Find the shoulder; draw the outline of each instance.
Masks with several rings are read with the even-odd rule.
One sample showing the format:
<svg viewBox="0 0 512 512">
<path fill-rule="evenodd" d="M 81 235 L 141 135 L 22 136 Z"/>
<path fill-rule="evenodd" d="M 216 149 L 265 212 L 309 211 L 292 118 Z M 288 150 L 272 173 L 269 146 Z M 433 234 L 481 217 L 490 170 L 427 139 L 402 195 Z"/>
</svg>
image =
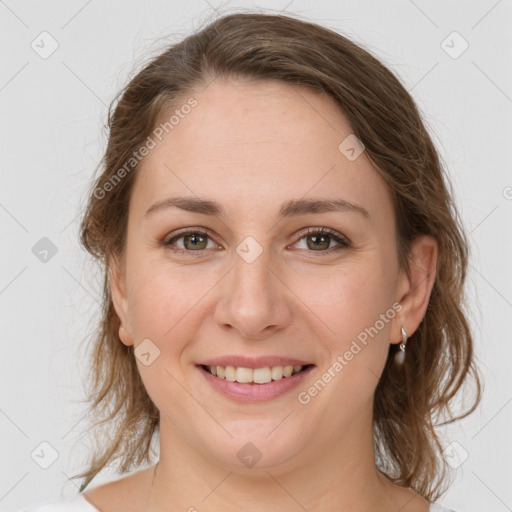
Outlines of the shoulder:
<svg viewBox="0 0 512 512">
<path fill-rule="evenodd" d="M 445 507 L 441 505 L 433 503 L 433 504 L 430 505 L 429 512 L 460 512 L 453 509 Z"/>
<path fill-rule="evenodd" d="M 102 511 L 107 512 L 117 510 L 123 510 L 123 512 L 130 512 L 140 510 L 144 510 L 145 504 L 146 494 L 149 488 L 153 471 L 153 467 L 136 471 L 124 476 L 95 487 L 83 491 L 84 499 L 97 508 L 87 509 L 87 512 L 93 512 Z"/>
<path fill-rule="evenodd" d="M 147 469 L 129 474 L 117 479 L 86 490 L 67 499 L 29 508 L 25 508 L 17 511 L 18 512 L 106 512 L 116 510 L 122 510 L 125 512 L 130 512 L 133 510 L 144 510 L 144 500 L 145 496 L 144 492 L 148 487 L 148 480 L 151 476 L 152 468 Z"/>
<path fill-rule="evenodd" d="M 42 505 L 31 508 L 27 508 L 17 511 L 20 512 L 99 512 L 92 504 L 88 502 L 82 494 L 77 494 L 71 498 Z"/>
</svg>

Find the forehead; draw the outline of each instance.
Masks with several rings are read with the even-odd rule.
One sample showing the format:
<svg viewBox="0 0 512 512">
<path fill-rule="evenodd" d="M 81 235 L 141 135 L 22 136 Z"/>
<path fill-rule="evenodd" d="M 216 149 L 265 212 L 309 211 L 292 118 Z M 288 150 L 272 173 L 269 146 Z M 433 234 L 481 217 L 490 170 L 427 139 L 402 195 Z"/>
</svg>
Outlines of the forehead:
<svg viewBox="0 0 512 512">
<path fill-rule="evenodd" d="M 250 210 L 278 209 L 283 202 L 311 195 L 328 199 L 337 199 L 341 197 L 364 206 L 373 217 L 391 212 L 391 200 L 385 184 L 363 152 L 357 159 L 351 161 L 339 148 L 340 144 L 353 134 L 350 124 L 334 101 L 325 95 L 277 81 L 249 83 L 218 78 L 202 91 L 192 93 L 163 117 L 164 121 L 174 115 L 173 124 L 169 123 L 160 140 L 155 138 L 156 145 L 142 161 L 134 188 L 133 200 L 135 208 L 147 208 L 150 203 L 172 196 L 185 195 L 209 198 L 225 205 L 227 210 L 236 208 Z M 182 108 L 192 96 L 196 103 L 193 108 Z"/>
</svg>

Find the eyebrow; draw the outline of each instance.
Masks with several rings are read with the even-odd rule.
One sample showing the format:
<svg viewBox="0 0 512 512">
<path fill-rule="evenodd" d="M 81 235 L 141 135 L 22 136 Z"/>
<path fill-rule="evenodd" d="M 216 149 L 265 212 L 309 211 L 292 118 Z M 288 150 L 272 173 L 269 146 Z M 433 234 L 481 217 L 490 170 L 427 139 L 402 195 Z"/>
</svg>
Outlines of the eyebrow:
<svg viewBox="0 0 512 512">
<path fill-rule="evenodd" d="M 328 212 L 355 212 L 361 214 L 368 219 L 370 216 L 368 212 L 364 207 L 343 199 L 300 199 L 287 201 L 282 204 L 279 213 L 280 218 L 291 217 L 309 214 L 318 214 Z M 221 217 L 225 216 L 225 209 L 218 202 L 192 197 L 172 197 L 156 202 L 146 210 L 145 218 L 159 211 L 170 208 L 178 208 L 187 211 L 208 215 Z"/>
</svg>

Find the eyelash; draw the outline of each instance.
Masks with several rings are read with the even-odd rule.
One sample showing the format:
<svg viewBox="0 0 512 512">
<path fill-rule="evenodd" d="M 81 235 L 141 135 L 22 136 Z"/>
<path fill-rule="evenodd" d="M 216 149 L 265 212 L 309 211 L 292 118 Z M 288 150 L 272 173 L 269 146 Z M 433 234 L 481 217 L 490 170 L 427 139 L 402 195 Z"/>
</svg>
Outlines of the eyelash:
<svg viewBox="0 0 512 512">
<path fill-rule="evenodd" d="M 351 247 L 349 240 L 337 232 L 329 228 L 323 227 L 319 228 L 309 228 L 299 233 L 298 242 L 309 235 L 327 235 L 339 245 L 322 251 L 307 251 L 310 252 L 318 252 L 320 256 L 333 253 L 343 249 Z M 198 234 L 206 237 L 213 241 L 206 230 L 200 228 L 198 229 L 188 230 L 174 235 L 172 238 L 167 238 L 162 241 L 162 245 L 176 253 L 187 253 L 202 252 L 206 249 L 196 251 L 172 247 L 172 245 L 175 241 L 188 235 Z"/>
</svg>

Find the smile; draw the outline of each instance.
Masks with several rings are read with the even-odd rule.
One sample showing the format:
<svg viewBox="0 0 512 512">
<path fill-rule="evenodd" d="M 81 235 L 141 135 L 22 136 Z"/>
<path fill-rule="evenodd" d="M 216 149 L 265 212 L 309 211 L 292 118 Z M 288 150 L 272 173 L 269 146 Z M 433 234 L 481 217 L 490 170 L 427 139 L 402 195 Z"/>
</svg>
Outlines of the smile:
<svg viewBox="0 0 512 512">
<path fill-rule="evenodd" d="M 199 372 L 215 391 L 225 397 L 238 402 L 258 402 L 272 400 L 285 394 L 300 384 L 309 374 L 315 366 L 314 364 L 290 366 L 292 365 L 254 368 L 227 366 L 197 365 Z"/>
<path fill-rule="evenodd" d="M 288 365 L 284 366 L 280 365 L 270 367 L 270 366 L 255 369 L 242 367 L 226 366 L 203 366 L 201 367 L 214 376 L 232 382 L 244 383 L 265 384 L 285 378 L 291 377 L 309 366 L 295 365 L 296 366 Z"/>
</svg>

